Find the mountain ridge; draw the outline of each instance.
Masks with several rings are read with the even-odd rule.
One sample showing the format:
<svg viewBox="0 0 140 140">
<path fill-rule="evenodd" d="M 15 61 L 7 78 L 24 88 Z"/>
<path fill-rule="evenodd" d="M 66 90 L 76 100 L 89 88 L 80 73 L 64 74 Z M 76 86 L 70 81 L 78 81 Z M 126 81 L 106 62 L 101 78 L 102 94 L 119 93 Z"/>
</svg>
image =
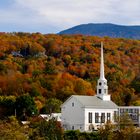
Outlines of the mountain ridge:
<svg viewBox="0 0 140 140">
<path fill-rule="evenodd" d="M 79 34 L 93 36 L 97 36 L 102 37 L 106 36 L 114 38 L 125 38 L 136 39 L 140 39 L 140 26 L 138 25 L 120 25 L 109 23 L 90 23 L 86 24 L 81 24 L 68 29 L 62 31 L 57 34 L 68 34 L 72 35 L 75 34 Z"/>
</svg>

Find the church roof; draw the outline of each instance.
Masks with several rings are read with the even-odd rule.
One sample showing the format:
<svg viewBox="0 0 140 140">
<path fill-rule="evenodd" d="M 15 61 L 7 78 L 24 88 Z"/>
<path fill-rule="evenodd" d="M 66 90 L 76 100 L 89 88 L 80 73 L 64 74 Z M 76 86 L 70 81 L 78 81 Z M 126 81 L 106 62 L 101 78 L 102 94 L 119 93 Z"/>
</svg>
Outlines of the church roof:
<svg viewBox="0 0 140 140">
<path fill-rule="evenodd" d="M 105 101 L 96 96 L 87 96 L 75 95 L 71 95 L 75 98 L 85 107 L 95 108 L 96 110 L 96 108 L 99 109 L 117 109 L 118 107 L 114 102 L 110 101 Z"/>
</svg>

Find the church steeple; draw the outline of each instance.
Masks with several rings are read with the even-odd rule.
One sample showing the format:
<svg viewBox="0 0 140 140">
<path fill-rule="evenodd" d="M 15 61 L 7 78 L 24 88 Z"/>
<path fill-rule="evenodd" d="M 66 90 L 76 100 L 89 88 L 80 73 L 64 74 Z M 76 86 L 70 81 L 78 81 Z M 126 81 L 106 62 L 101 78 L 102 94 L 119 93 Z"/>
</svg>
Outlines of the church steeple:
<svg viewBox="0 0 140 140">
<path fill-rule="evenodd" d="M 100 79 L 104 80 L 105 79 L 104 72 L 104 64 L 103 51 L 103 42 L 101 42 L 101 57 L 100 70 Z"/>
<path fill-rule="evenodd" d="M 104 64 L 103 49 L 103 42 L 101 42 L 101 53 L 100 68 L 100 77 L 98 81 L 97 90 L 97 96 L 103 100 L 108 101 L 110 100 L 110 94 L 109 96 L 108 91 L 107 80 L 105 79 L 104 70 Z"/>
</svg>

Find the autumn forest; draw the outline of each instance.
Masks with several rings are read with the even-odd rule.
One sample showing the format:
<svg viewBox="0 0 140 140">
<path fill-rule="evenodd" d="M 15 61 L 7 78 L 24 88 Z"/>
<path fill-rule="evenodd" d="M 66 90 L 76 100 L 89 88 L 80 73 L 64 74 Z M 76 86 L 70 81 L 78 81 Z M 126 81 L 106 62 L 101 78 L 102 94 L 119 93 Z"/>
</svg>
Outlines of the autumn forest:
<svg viewBox="0 0 140 140">
<path fill-rule="evenodd" d="M 103 42 L 104 44 L 105 73 L 106 79 L 108 80 L 109 92 L 111 95 L 113 101 L 118 105 L 140 105 L 140 40 L 135 40 L 119 38 L 118 39 L 106 37 L 102 38 L 94 36 L 72 35 L 62 35 L 50 34 L 46 35 L 39 33 L 18 33 L 0 33 L 0 117 L 14 115 L 16 106 L 18 108 L 21 101 L 21 97 L 25 98 L 28 96 L 32 105 L 36 106 L 36 110 L 34 110 L 34 113 L 45 113 L 46 100 L 53 98 L 60 100 L 62 102 L 66 100 L 69 96 L 78 94 L 79 95 L 91 95 L 91 96 L 96 94 L 96 84 L 99 77 L 100 59 L 100 43 Z M 29 115 L 33 112 L 28 111 Z"/>
</svg>

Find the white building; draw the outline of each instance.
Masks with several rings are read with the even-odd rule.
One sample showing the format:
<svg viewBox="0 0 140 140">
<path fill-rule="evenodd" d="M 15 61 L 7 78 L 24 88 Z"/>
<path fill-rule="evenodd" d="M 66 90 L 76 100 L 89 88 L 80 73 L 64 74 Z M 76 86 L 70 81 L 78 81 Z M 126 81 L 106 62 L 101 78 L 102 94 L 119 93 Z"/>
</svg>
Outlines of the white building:
<svg viewBox="0 0 140 140">
<path fill-rule="evenodd" d="M 87 131 L 91 131 L 94 129 L 99 129 L 97 128 L 101 126 L 99 125 L 103 125 L 108 121 L 112 122 L 110 123 L 115 123 L 114 116 L 114 115 L 118 113 L 118 107 L 115 103 L 111 101 L 110 96 L 108 93 L 108 91 L 107 80 L 105 79 L 104 72 L 104 68 L 103 49 L 103 43 L 101 46 L 101 56 L 100 73 L 100 77 L 98 81 L 97 90 L 97 95 L 93 96 L 86 96 L 74 95 L 69 98 L 62 104 L 61 109 L 62 117 L 61 119 L 63 128 L 66 130 L 74 130 Z"/>
<path fill-rule="evenodd" d="M 41 117 L 47 121 L 49 121 L 51 119 L 55 119 L 57 121 L 61 122 L 61 113 L 52 113 L 50 114 L 40 114 L 40 118 Z"/>
<path fill-rule="evenodd" d="M 134 125 L 140 127 L 140 106 L 119 106 L 119 116 L 126 114 L 128 114 Z"/>
</svg>

